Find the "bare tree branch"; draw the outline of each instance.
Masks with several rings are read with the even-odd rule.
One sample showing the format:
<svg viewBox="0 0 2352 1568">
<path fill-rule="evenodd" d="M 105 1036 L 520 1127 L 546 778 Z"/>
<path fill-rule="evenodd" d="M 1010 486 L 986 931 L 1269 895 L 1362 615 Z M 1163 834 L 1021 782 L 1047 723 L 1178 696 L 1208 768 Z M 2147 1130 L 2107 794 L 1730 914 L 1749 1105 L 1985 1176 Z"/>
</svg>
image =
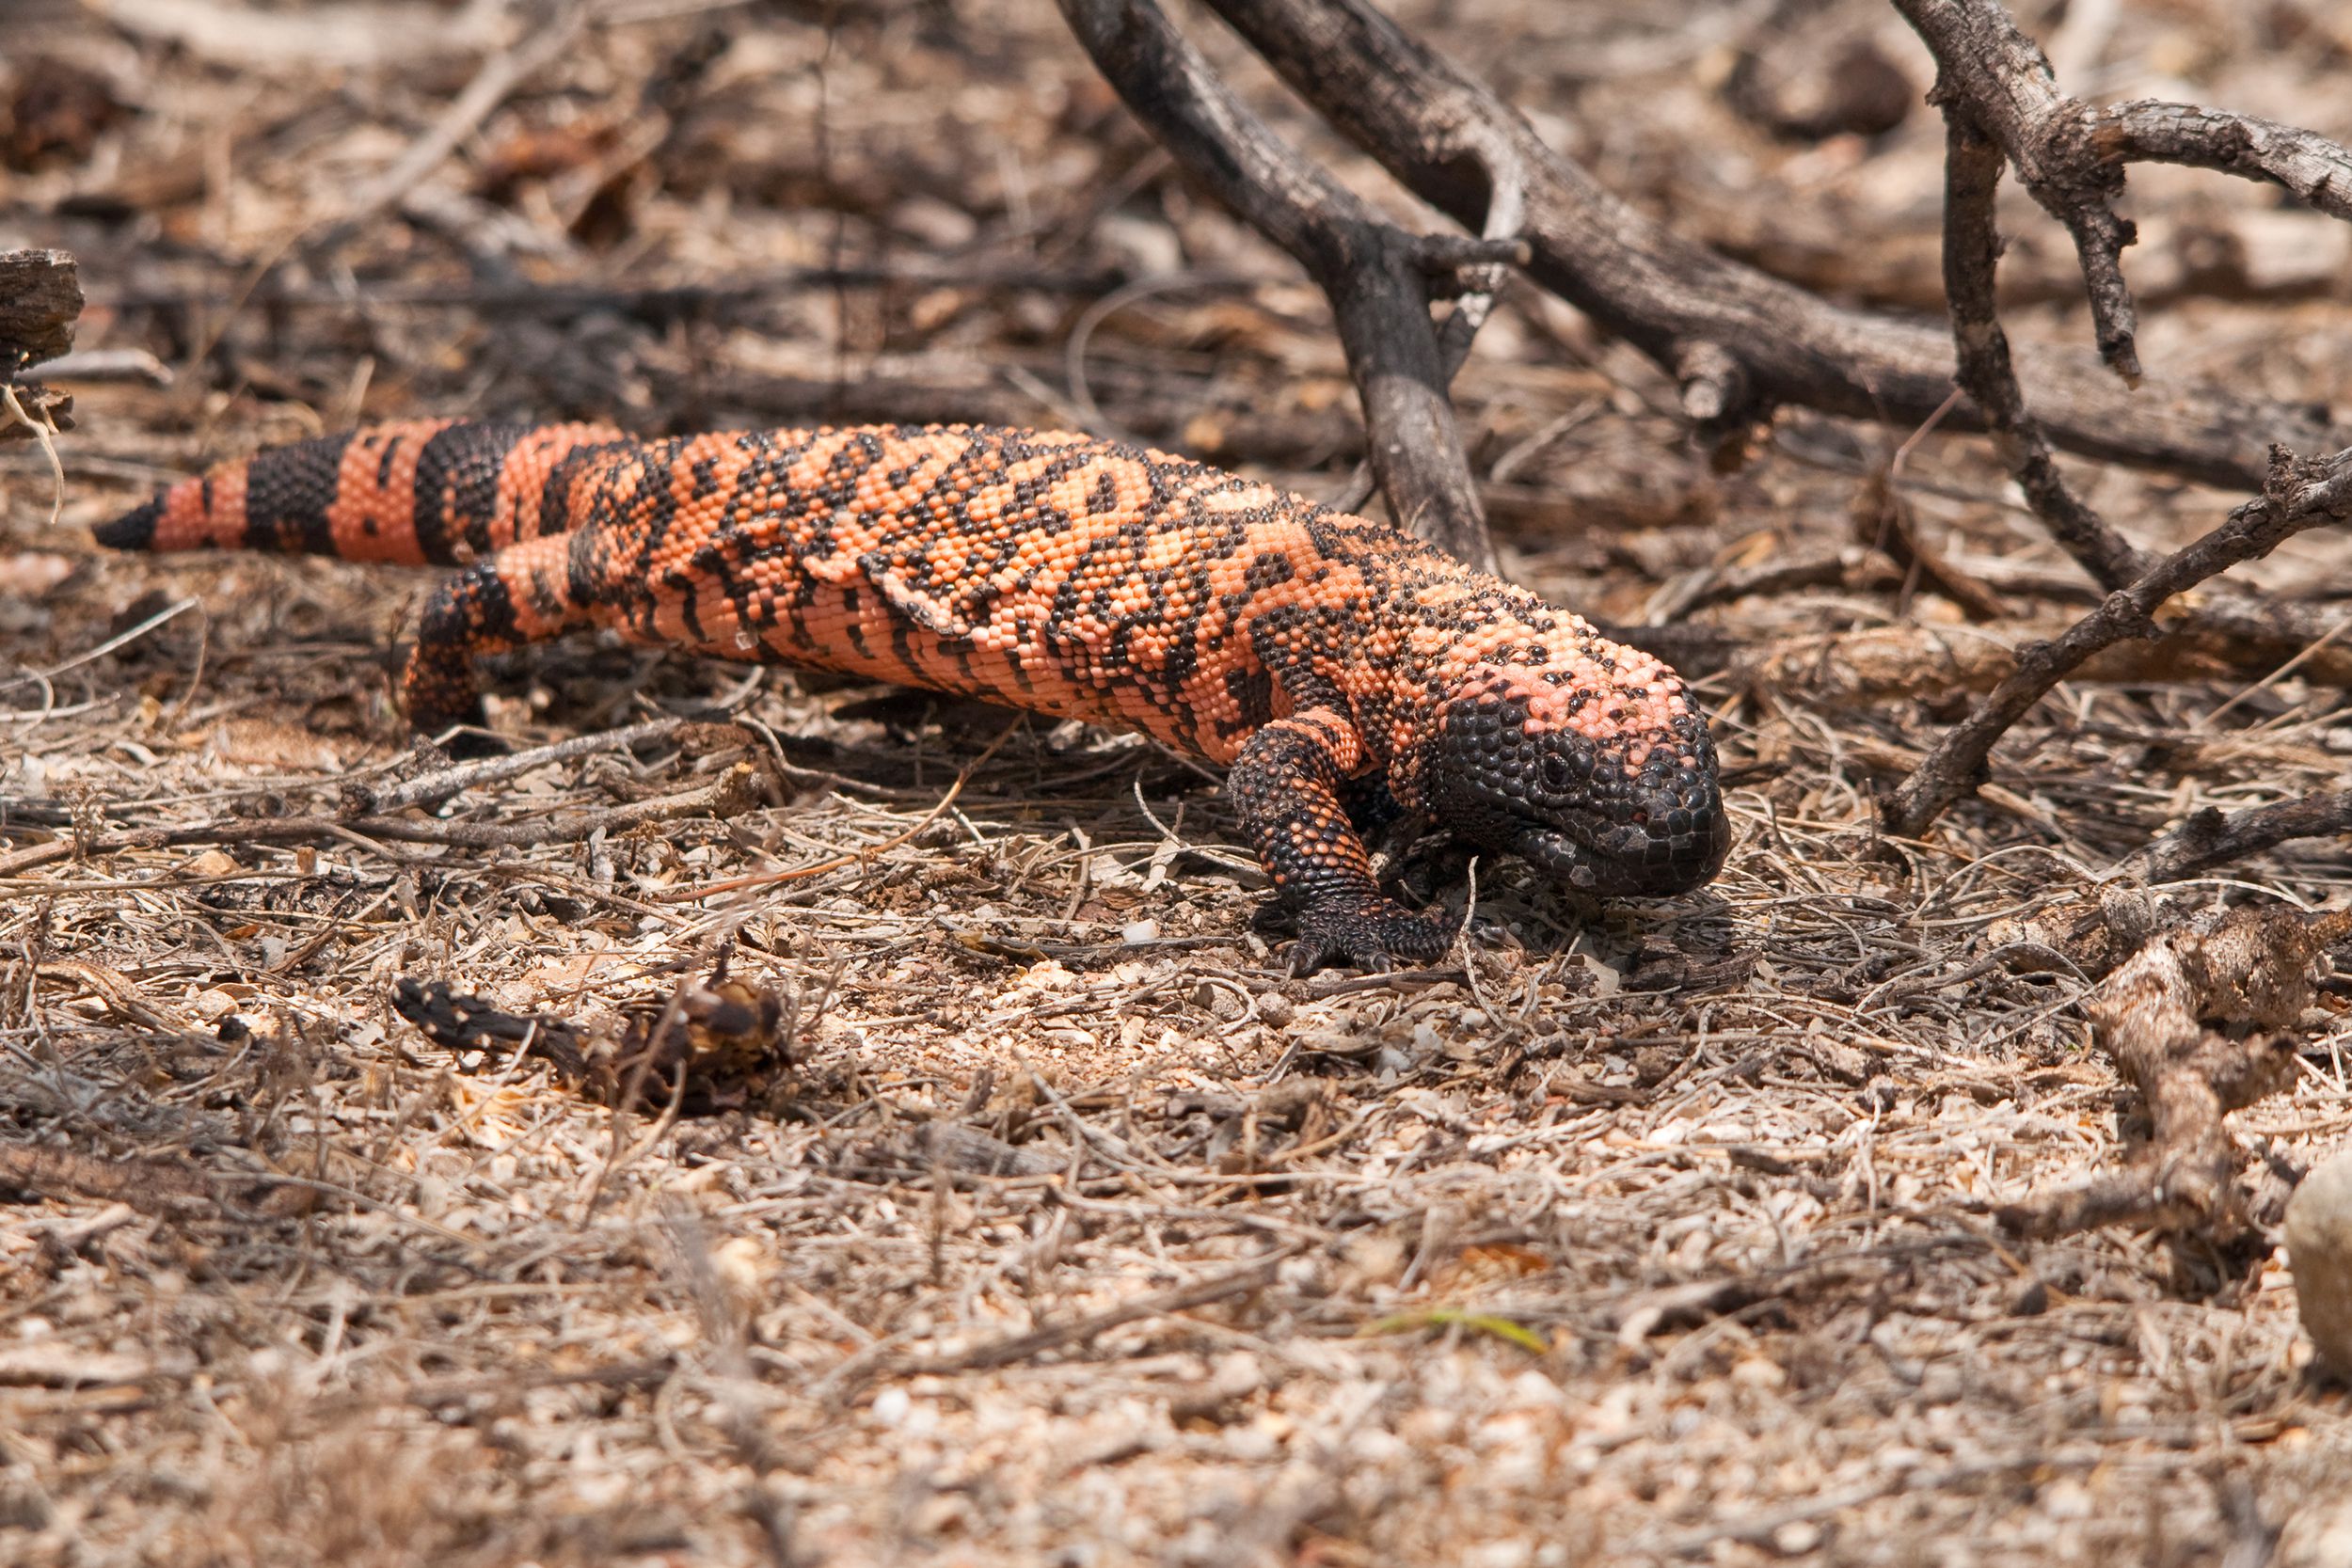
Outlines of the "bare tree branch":
<svg viewBox="0 0 2352 1568">
<path fill-rule="evenodd" d="M 1962 385 L 1984 414 L 2006 461 L 2036 513 L 2062 545 L 2104 588 L 2118 589 L 2147 571 L 2151 559 L 2106 524 L 2070 490 L 2053 463 L 2042 431 L 2026 411 L 1994 309 L 1994 273 L 1999 250 L 1992 199 L 2004 156 L 2038 202 L 2069 230 L 2076 245 L 2101 353 L 2129 384 L 2141 376 L 2134 341 L 2136 311 L 2121 269 L 2121 252 L 2134 238 L 2133 227 L 2115 213 L 2127 161 L 2148 159 L 2195 165 L 2277 182 L 2335 216 L 2352 217 L 2352 153 L 2311 133 L 2191 106 L 2145 102 L 2097 112 L 2059 90 L 2047 56 L 2012 22 L 1998 0 L 1892 0 L 1937 60 L 1938 77 L 1932 95 L 1948 122 L 1944 275 Z"/>
<path fill-rule="evenodd" d="M 2045 54 L 2017 27 L 1998 0 L 1892 0 L 1938 62 L 1937 102 L 1998 144 L 2029 193 L 2075 239 L 2102 356 L 2129 382 L 2141 374 L 2135 348 L 2136 310 L 2121 268 L 2121 253 L 2135 238 L 2133 226 L 2113 210 L 2124 188 L 2124 166 L 2134 162 L 2161 162 L 2210 169 L 2283 187 L 2321 213 L 2352 222 L 2352 151 L 2314 133 L 2251 117 L 2176 103 L 2144 100 L 2098 110 L 2061 91 Z"/>
<path fill-rule="evenodd" d="M 2003 155 L 1960 104 L 1947 99 L 1945 107 L 1947 124 L 1943 260 L 1946 292 L 1957 354 L 1957 381 L 1983 416 L 1997 448 L 2035 513 L 2063 546 L 2103 588 L 2116 591 L 2145 573 L 2152 559 L 2115 531 L 2073 493 L 2059 471 L 2038 422 L 2027 413 L 1995 308 L 1995 271 L 2001 245 L 1994 225 L 1994 200 Z"/>
<path fill-rule="evenodd" d="M 2091 143 L 2096 155 L 2117 163 L 2150 162 L 2204 168 L 2281 186 L 2321 214 L 2352 222 L 2352 150 L 2313 133 L 2252 117 L 2187 104 L 2141 100 L 2096 110 L 2090 116 Z"/>
<path fill-rule="evenodd" d="M 1915 837 L 1953 801 L 1975 791 L 1993 746 L 2035 703 L 2094 653 L 2130 636 L 2156 636 L 2153 613 L 2172 596 L 2238 563 L 2264 556 L 2288 537 L 2311 528 L 2352 518 L 2352 449 L 2320 461 L 2301 460 L 2278 448 L 2264 494 L 2234 510 L 2224 523 L 2166 559 L 2126 588 L 2116 593 L 2056 641 L 2019 649 L 2016 670 L 1945 736 L 1913 774 L 1881 804 L 1882 822 L 1889 834 Z"/>
<path fill-rule="evenodd" d="M 2029 194 L 2072 234 L 2084 274 L 2100 353 L 2118 374 L 2133 385 L 2143 375 L 2136 351 L 2136 309 L 2122 273 L 2121 251 L 2137 238 L 2133 226 L 2113 211 L 2124 186 L 2122 168 L 2097 153 L 2085 106 L 2059 92 L 2049 60 L 2037 44 L 2018 29 L 1997 0 L 1893 0 L 1893 4 L 1927 44 L 1939 68 L 1934 95 L 1949 118 L 1964 118 L 2007 154 Z"/>
<path fill-rule="evenodd" d="M 1523 118 L 1359 0 L 1210 0 L 1309 103 L 1420 196 L 1472 229 L 1484 225 L 1494 190 L 1482 145 L 1508 146 L 1523 172 L 1530 276 L 1655 358 L 1682 381 L 1686 409 L 1721 407 L 1724 424 L 1753 419 L 1781 402 L 1910 427 L 1927 420 L 1947 399 L 1955 369 L 1949 338 L 1941 325 L 1843 309 L 1679 237 L 1607 191 L 1584 169 L 1546 145 Z M 2352 440 L 2323 408 L 2245 398 L 2199 383 L 2125 388 L 2090 356 L 2055 349 L 2020 351 L 2051 443 L 2067 451 L 2174 470 L 2209 483 L 2246 486 L 2263 483 L 2269 442 L 2329 451 Z M 1977 409 L 1963 405 L 1946 420 L 1948 427 L 1984 429 Z"/>
<path fill-rule="evenodd" d="M 1367 417 L 1369 461 L 1398 523 L 1475 565 L 1492 571 L 1496 562 L 1448 394 L 1453 367 L 1429 314 L 1432 282 L 1469 267 L 1490 269 L 1518 257 L 1520 246 L 1506 234 L 1483 238 L 1412 234 L 1382 220 L 1343 186 L 1300 157 L 1243 106 L 1151 0 L 1060 0 L 1066 21 L 1134 114 L 1229 207 L 1295 259 L 1327 295 Z M 1467 301 L 1459 336 L 1462 352 L 1486 307 Z M 1469 282 L 1472 296 L 1490 295 L 1496 277 L 1485 269 Z"/>
</svg>

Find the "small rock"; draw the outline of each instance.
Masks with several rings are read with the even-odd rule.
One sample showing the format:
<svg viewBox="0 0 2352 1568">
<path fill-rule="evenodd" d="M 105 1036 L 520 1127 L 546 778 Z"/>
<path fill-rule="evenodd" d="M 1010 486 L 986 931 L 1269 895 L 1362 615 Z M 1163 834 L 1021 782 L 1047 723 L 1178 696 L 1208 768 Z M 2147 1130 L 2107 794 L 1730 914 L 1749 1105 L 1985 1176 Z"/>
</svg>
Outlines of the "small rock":
<svg viewBox="0 0 2352 1568">
<path fill-rule="evenodd" d="M 2301 1319 L 2322 1359 L 2338 1375 L 2352 1378 L 2352 1152 L 2337 1154 L 2306 1176 L 2287 1206 L 2285 1221 L 2286 1241 Z"/>
<path fill-rule="evenodd" d="M 193 877 L 221 877 L 233 876 L 242 869 L 234 858 L 219 848 L 209 848 L 185 863 L 182 869 L 184 874 Z"/>
<path fill-rule="evenodd" d="M 2278 1568 L 2352 1568 L 2352 1500 L 2331 1498 L 2310 1504 L 2290 1517 L 2280 1532 L 2273 1560 Z"/>
<path fill-rule="evenodd" d="M 218 989 L 208 989 L 191 999 L 189 1006 L 198 1018 L 207 1022 L 216 1022 L 234 1012 L 237 1006 L 237 999 L 226 991 Z"/>
<path fill-rule="evenodd" d="M 1801 1556 L 1813 1552 L 1822 1544 L 1824 1532 L 1820 1525 L 1807 1521 L 1795 1521 L 1781 1525 L 1772 1534 L 1772 1548 L 1783 1556 Z"/>
</svg>

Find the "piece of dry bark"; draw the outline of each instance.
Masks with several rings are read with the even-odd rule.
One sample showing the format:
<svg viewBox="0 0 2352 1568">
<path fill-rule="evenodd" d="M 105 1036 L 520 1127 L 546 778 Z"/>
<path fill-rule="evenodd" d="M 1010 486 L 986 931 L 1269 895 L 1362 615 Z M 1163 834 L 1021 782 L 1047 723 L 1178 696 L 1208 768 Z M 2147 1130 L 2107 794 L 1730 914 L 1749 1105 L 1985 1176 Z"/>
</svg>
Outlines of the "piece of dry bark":
<svg viewBox="0 0 2352 1568">
<path fill-rule="evenodd" d="M 2227 1237 L 2247 1223 L 2236 1177 L 2239 1157 L 2223 1117 L 2287 1086 L 2295 1069 L 2293 1029 L 2311 1002 L 2329 948 L 2352 932 L 2352 911 L 2311 915 L 2290 908 L 2265 907 L 2233 911 L 2204 930 L 2178 927 L 2161 932 L 2115 968 L 2089 1006 L 2093 1044 L 2113 1061 L 2146 1110 L 2150 1124 L 2148 1141 L 2120 1170 L 2002 1208 L 2003 1227 L 2019 1233 L 2047 1237 L 2122 1222 Z"/>
<path fill-rule="evenodd" d="M 16 379 L 27 366 L 59 356 L 72 350 L 75 323 L 84 303 L 74 260 L 65 252 L 54 250 L 0 251 L 0 388 L 6 388 L 16 410 L 0 405 L 0 441 L 33 438 L 40 420 L 61 430 L 72 426 L 72 397 L 37 383 Z"/>
</svg>

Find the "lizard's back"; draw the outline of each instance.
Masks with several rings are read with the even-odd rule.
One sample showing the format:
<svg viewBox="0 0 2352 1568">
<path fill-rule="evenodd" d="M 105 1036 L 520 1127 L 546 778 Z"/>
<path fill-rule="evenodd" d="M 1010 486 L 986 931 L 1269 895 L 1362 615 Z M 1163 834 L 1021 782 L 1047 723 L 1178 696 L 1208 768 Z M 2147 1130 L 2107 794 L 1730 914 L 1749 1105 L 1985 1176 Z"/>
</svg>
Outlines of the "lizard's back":
<svg viewBox="0 0 2352 1568">
<path fill-rule="evenodd" d="M 1365 600 L 1363 562 L 1325 551 L 1309 521 L 1327 515 L 1298 497 L 1181 458 L 1073 434 L 961 427 L 881 427 L 726 433 L 640 443 L 600 426 L 509 427 L 435 421 L 382 426 L 269 451 L 179 485 L 100 533 L 124 548 L 247 547 L 418 563 L 478 562 L 482 591 L 464 629 L 484 651 L 574 623 L 611 625 L 634 640 L 738 660 L 771 660 L 890 679 L 1137 729 L 1213 761 L 1229 761 L 1248 734 L 1290 706 L 1260 657 L 1260 638 L 1334 640 L 1335 610 Z"/>
</svg>

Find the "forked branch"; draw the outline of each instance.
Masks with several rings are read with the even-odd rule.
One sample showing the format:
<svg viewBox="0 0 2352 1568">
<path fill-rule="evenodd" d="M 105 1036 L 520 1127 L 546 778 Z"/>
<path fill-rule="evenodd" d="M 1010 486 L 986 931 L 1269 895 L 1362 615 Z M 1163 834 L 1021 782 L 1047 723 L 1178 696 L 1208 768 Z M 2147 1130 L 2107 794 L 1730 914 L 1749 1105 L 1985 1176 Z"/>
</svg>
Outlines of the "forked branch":
<svg viewBox="0 0 2352 1568">
<path fill-rule="evenodd" d="M 1892 835 L 1915 838 L 1953 801 L 1975 791 L 1994 743 L 2042 698 L 2093 654 L 2128 637 L 2158 635 L 2153 614 L 2173 596 L 2241 562 L 2261 558 L 2289 537 L 2309 529 L 2352 518 L 2352 448 L 2319 461 L 2302 460 L 2279 448 L 2263 495 L 2237 508 L 2225 522 L 2154 566 L 2054 641 L 2019 649 L 2016 670 L 1940 740 L 1916 770 L 1882 803 L 1882 823 Z"/>
<path fill-rule="evenodd" d="M 1508 147 L 1523 178 L 1530 277 L 1646 353 L 1681 381 L 1686 411 L 1720 426 L 1756 419 L 1781 403 L 1915 428 L 1939 411 L 1952 388 L 1955 356 L 1942 325 L 1843 309 L 1680 237 L 1603 188 L 1587 171 L 1546 144 L 1522 117 L 1361 0 L 1209 0 L 1212 5 L 1321 116 L 1380 162 L 1402 184 L 1472 230 L 1484 226 L 1495 190 L 1486 147 Z M 2167 469 L 2211 483 L 2247 486 L 2262 483 L 2270 442 L 2324 451 L 2352 442 L 2352 433 L 2310 405 L 2245 398 L 2216 387 L 2186 383 L 2126 389 L 2091 356 L 2054 349 L 2022 354 L 2051 444 L 2078 453 Z M 1975 407 L 1952 409 L 1947 428 L 1985 428 Z"/>
<path fill-rule="evenodd" d="M 1960 383 L 1979 407 L 2031 507 L 2061 545 L 2101 586 L 2115 591 L 2146 571 L 2151 561 L 2074 496 L 2055 466 L 2043 430 L 2028 413 L 1994 309 L 1994 276 L 2000 246 L 1994 225 L 1994 193 L 2004 162 L 2074 240 L 2101 354 L 2128 385 L 2137 386 L 2142 373 L 2136 348 L 2136 309 L 2122 270 L 2122 251 L 2135 239 L 2133 226 L 2116 212 L 2127 162 L 2147 159 L 2198 165 L 2280 184 L 2337 216 L 2352 216 L 2351 153 L 2311 133 L 2184 105 L 2141 103 L 2100 112 L 2061 92 L 2045 54 L 2015 25 L 1998 0 L 1892 0 L 1937 60 L 1936 101 L 1947 123 L 1944 270 Z"/>
<path fill-rule="evenodd" d="M 2102 588 L 2119 590 L 2147 570 L 2151 559 L 2106 525 L 2065 483 L 2039 422 L 2028 414 L 1995 307 L 1995 272 L 2001 246 L 1994 224 L 1994 198 L 2002 166 L 2002 151 L 1962 105 L 1947 100 L 1947 125 L 1943 264 L 1947 296 L 1957 356 L 1956 379 L 1982 415 L 2000 452 L 2038 517 Z"/>
<path fill-rule="evenodd" d="M 1066 21 L 1134 114 L 1219 199 L 1300 263 L 1328 297 L 1368 422 L 1368 459 L 1398 523 L 1482 569 L 1493 570 L 1495 559 L 1448 392 L 1451 377 L 1489 306 L 1501 266 L 1520 257 L 1523 247 L 1506 231 L 1476 238 L 1413 233 L 1383 220 L 1330 176 L 1303 159 L 1245 108 L 1151 0 L 1060 0 Z M 1428 309 L 1433 293 L 1466 295 L 1449 322 L 1459 324 L 1444 343 Z"/>
<path fill-rule="evenodd" d="M 2036 201 L 2070 231 L 2084 274 L 2100 354 L 2127 383 L 2137 384 L 2142 373 L 2136 348 L 2136 309 L 2122 272 L 2121 252 L 2136 239 L 2135 228 L 2113 210 L 2124 185 L 2122 168 L 2099 154 L 2091 140 L 2088 111 L 2059 91 L 2047 56 L 1995 0 L 1893 0 L 1894 5 L 1927 44 L 1939 68 L 1933 97 L 1952 121 L 1965 121 L 2000 148 Z"/>
<path fill-rule="evenodd" d="M 2141 375 L 2136 349 L 2136 309 L 2122 270 L 2122 252 L 2136 239 L 2133 225 L 2115 211 L 2131 162 L 2159 162 L 2210 169 L 2282 187 L 2324 214 L 2352 222 L 2352 150 L 2307 130 L 2194 105 L 2143 100 L 2098 110 L 2061 91 L 2044 52 L 2017 27 L 1998 0 L 1892 0 L 1938 62 L 1935 97 L 1948 117 L 1963 118 L 1999 147 L 2029 193 L 2074 239 L 2102 356 L 2128 382 Z"/>
</svg>

